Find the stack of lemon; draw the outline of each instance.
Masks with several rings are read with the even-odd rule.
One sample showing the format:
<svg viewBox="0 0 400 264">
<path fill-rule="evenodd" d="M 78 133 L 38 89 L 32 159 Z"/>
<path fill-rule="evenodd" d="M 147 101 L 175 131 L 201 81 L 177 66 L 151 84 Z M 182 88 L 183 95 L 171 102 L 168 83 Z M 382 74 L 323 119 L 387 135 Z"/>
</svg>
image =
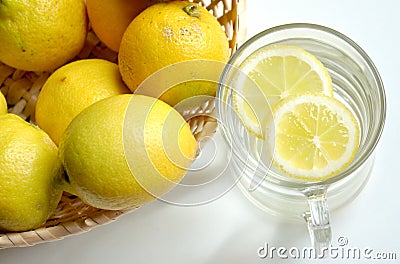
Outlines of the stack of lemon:
<svg viewBox="0 0 400 264">
<path fill-rule="evenodd" d="M 0 61 L 12 67 L 28 71 L 52 71 L 51 75 L 42 88 L 36 106 L 36 126 L 30 124 L 15 115 L 7 114 L 7 103 L 0 92 L 0 229 L 15 231 L 27 230 L 40 226 L 54 211 L 63 191 L 67 191 L 80 197 L 85 202 L 101 209 L 119 209 L 139 206 L 167 192 L 182 179 L 197 152 L 197 143 L 184 119 L 171 105 L 156 98 L 131 94 L 149 75 L 166 66 L 185 60 L 208 59 L 226 62 L 230 56 L 227 37 L 215 17 L 199 5 L 186 1 L 154 1 L 150 0 L 132 1 L 86 1 L 87 5 L 81 0 L 49 0 L 27 1 L 1 0 L 0 5 Z M 88 24 L 86 10 L 92 27 L 102 41 L 112 49 L 119 52 L 119 64 L 97 59 L 90 59 L 68 62 L 82 50 L 86 37 Z M 192 93 L 214 95 L 216 90 L 199 88 Z"/>
</svg>

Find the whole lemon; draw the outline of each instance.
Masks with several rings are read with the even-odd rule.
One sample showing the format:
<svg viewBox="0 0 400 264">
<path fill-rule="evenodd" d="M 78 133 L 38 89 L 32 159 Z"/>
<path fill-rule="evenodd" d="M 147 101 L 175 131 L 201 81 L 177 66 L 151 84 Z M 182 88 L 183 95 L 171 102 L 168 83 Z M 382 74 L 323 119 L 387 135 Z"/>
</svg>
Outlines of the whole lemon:
<svg viewBox="0 0 400 264">
<path fill-rule="evenodd" d="M 85 42 L 87 31 L 87 22 L 85 4 L 83 0 L 45 0 L 27 1 L 1 0 L 0 5 L 0 60 L 6 64 L 15 68 L 30 71 L 47 71 L 55 69 L 65 63 L 79 53 Z"/>
<path fill-rule="evenodd" d="M 16 115 L 10 114 L 0 115 L 0 229 L 12 231 L 22 231 L 35 228 L 43 224 L 53 213 L 61 197 L 62 191 L 56 188 L 55 184 L 62 175 L 62 168 L 57 155 L 57 148 L 45 132 L 25 121 Z"/>
<path fill-rule="evenodd" d="M 79 60 L 68 64 L 56 70 L 48 79 L 44 85 L 38 97 L 35 113 L 36 121 L 40 128 L 46 131 L 57 145 L 59 144 L 62 134 L 75 116 L 88 106 L 100 100 L 111 96 L 130 92 L 123 82 L 116 64 L 102 59 L 88 59 L 84 60 Z"/>
<path fill-rule="evenodd" d="M 0 92 L 0 114 L 4 114 L 8 112 L 8 109 L 6 100 L 2 92 Z"/>
<path fill-rule="evenodd" d="M 229 47 L 227 37 L 221 26 L 215 17 L 200 5 L 186 1 L 171 1 L 173 2 L 160 3 L 150 6 L 136 17 L 127 28 L 122 39 L 119 52 L 119 65 L 122 77 L 127 86 L 134 92 L 143 81 L 152 74 L 161 69 L 172 64 L 184 61 L 191 60 L 204 59 L 225 62 L 229 59 Z M 215 95 L 216 85 L 210 91 L 209 87 L 199 86 L 195 89 L 193 89 L 193 93 Z M 173 92 L 178 95 L 180 89 L 185 89 L 185 85 Z M 169 95 L 170 99 L 175 97 Z M 167 103 L 174 104 L 170 102 L 166 100 Z"/>
<path fill-rule="evenodd" d="M 97 102 L 82 111 L 71 123 L 63 135 L 60 145 L 60 157 L 67 174 L 66 190 L 80 197 L 83 201 L 92 206 L 104 209 L 120 209 L 140 206 L 168 192 L 182 179 L 195 156 L 197 151 L 197 142 L 192 134 L 189 126 L 178 112 L 165 103 L 157 99 L 141 95 L 117 95 Z"/>
<path fill-rule="evenodd" d="M 118 52 L 122 37 L 126 29 L 132 20 L 142 11 L 155 0 L 138 0 L 134 1 L 130 0 L 87 0 L 86 2 L 89 19 L 92 27 L 97 36 L 111 49 Z"/>
</svg>

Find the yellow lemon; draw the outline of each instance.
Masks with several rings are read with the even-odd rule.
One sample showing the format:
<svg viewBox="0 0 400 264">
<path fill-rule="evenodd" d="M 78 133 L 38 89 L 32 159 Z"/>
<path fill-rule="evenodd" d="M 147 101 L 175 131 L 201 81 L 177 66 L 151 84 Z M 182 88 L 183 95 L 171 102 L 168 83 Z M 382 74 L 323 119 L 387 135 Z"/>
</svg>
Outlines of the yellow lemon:
<svg viewBox="0 0 400 264">
<path fill-rule="evenodd" d="M 126 93 L 130 93 L 129 89 L 123 84 L 117 65 L 114 63 L 99 59 L 88 59 L 86 60 L 81 60 L 70 63 L 56 70 L 48 79 L 44 85 L 38 97 L 36 108 L 36 121 L 40 128 L 46 131 L 57 145 L 59 144 L 62 134 L 75 116 L 88 106 L 102 99 L 115 95 Z"/>
<path fill-rule="evenodd" d="M 313 181 L 326 179 L 337 174 L 349 165 L 354 158 L 359 146 L 359 135 L 360 133 L 358 123 L 353 114 L 346 106 L 335 98 L 319 94 L 304 94 L 306 95 L 291 96 L 279 102 L 275 107 L 273 113 L 273 119 L 268 126 L 271 134 L 268 136 L 269 146 L 269 152 L 274 154 L 273 160 L 275 165 L 290 176 L 304 180 Z M 270 128 L 274 126 L 275 130 Z"/>
<path fill-rule="evenodd" d="M 87 23 L 85 5 L 84 0 L 48 0 L 26 1 L 2 0 L 0 4 L 0 61 L 15 68 L 30 71 L 47 71 L 52 70 L 62 65 L 75 56 L 83 47 L 87 31 Z"/>
<path fill-rule="evenodd" d="M 16 115 L 10 114 L 0 115 L 0 229 L 5 229 L 11 231 L 22 231 L 35 228 L 43 224 L 53 213 L 61 197 L 62 191 L 56 188 L 55 184 L 61 176 L 62 172 L 62 168 L 57 155 L 57 148 L 45 132 L 36 127 L 31 125 Z"/>
<path fill-rule="evenodd" d="M 111 49 L 118 52 L 122 37 L 127 27 L 134 18 L 155 0 L 138 0 L 134 1 L 128 0 L 87 0 L 86 2 L 89 19 L 92 27 L 97 36 Z"/>
<path fill-rule="evenodd" d="M 138 206 L 153 200 L 169 191 L 182 179 L 196 154 L 197 144 L 189 126 L 176 110 L 158 99 L 141 95 L 118 95 L 97 102 L 84 110 L 73 120 L 63 135 L 60 146 L 60 157 L 67 174 L 65 186 L 66 190 L 80 197 L 84 202 L 95 207 L 106 209 L 119 209 Z"/>
<path fill-rule="evenodd" d="M 258 137 L 263 138 L 262 131 L 267 117 L 265 109 L 272 107 L 282 99 L 290 95 L 297 95 L 312 92 L 318 92 L 329 96 L 333 96 L 332 82 L 329 74 L 327 70 L 317 58 L 300 47 L 292 46 L 267 46 L 258 50 L 247 58 L 239 67 L 242 72 L 248 76 L 249 80 L 253 81 L 255 85 L 240 85 L 236 86 L 233 100 L 235 109 L 239 115 L 242 122 L 247 129 Z"/>
<path fill-rule="evenodd" d="M 230 54 L 227 36 L 216 18 L 204 8 L 196 4 L 186 1 L 171 1 L 173 2 L 160 3 L 150 6 L 136 17 L 127 28 L 122 39 L 119 52 L 119 65 L 122 77 L 127 86 L 134 92 L 143 81 L 152 74 L 165 67 L 183 61 L 204 59 L 222 62 L 226 62 Z M 207 85 L 205 86 L 197 84 L 192 87 L 187 85 L 181 85 L 178 90 L 174 88 L 173 94 L 166 95 L 163 99 L 172 106 L 176 103 L 174 95 L 189 94 L 199 95 L 204 94 L 214 96 L 217 86 L 215 84 L 212 89 Z M 190 92 L 180 92 L 186 90 L 188 88 Z"/>
<path fill-rule="evenodd" d="M 0 114 L 4 114 L 8 112 L 8 109 L 6 100 L 3 94 L 0 91 Z"/>
</svg>

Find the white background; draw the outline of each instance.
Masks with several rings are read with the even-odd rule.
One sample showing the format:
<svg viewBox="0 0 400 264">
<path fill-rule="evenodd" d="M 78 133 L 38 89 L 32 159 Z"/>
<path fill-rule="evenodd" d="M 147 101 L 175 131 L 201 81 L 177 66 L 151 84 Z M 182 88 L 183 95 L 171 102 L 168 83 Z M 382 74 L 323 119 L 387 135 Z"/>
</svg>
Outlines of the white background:
<svg viewBox="0 0 400 264">
<path fill-rule="evenodd" d="M 257 249 L 267 243 L 271 246 L 298 247 L 310 246 L 310 240 L 304 223 L 288 223 L 268 215 L 248 202 L 235 187 L 224 196 L 216 201 L 199 207 L 178 207 L 156 201 L 120 218 L 111 224 L 103 226 L 81 235 L 69 237 L 60 241 L 42 244 L 27 248 L 16 248 L 0 250 L 0 264 L 21 263 L 176 263 L 310 263 L 309 259 L 301 261 L 260 259 L 257 255 Z M 331 213 L 333 228 L 333 243 L 341 236 L 348 238 L 349 246 L 362 248 L 368 247 L 381 252 L 395 252 L 400 260 L 400 208 L 399 204 L 400 172 L 399 152 L 400 112 L 400 48 L 400 2 L 396 0 L 365 1 L 343 0 L 326 1 L 314 0 L 282 0 L 278 1 L 262 0 L 247 0 L 247 38 L 267 28 L 281 24 L 293 22 L 311 22 L 331 27 L 347 35 L 359 44 L 370 56 L 380 71 L 387 93 L 387 120 L 383 135 L 376 151 L 376 161 L 372 177 L 363 192 L 351 204 Z M 324 260 L 317 263 L 375 263 L 367 260 L 352 261 L 348 260 Z M 216 164 L 223 151 L 221 137 L 216 136 L 217 154 Z M 387 263 L 398 263 L 398 259 Z M 206 174 L 213 173 L 207 169 Z"/>
</svg>

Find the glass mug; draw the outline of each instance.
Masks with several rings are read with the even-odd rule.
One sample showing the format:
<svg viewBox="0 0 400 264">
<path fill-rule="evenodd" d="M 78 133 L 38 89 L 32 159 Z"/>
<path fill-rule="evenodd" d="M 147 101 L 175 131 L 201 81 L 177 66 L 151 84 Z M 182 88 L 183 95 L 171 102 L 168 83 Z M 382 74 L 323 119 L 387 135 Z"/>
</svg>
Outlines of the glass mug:
<svg viewBox="0 0 400 264">
<path fill-rule="evenodd" d="M 364 187 L 370 176 L 374 161 L 374 151 L 378 142 L 384 126 L 386 112 L 386 102 L 384 88 L 379 73 L 368 55 L 353 41 L 344 35 L 332 29 L 314 24 L 287 24 L 268 29 L 251 38 L 238 49 L 229 61 L 222 74 L 217 94 L 217 116 L 222 124 L 221 128 L 223 137 L 233 152 L 233 170 L 238 180 L 238 186 L 252 202 L 269 213 L 291 219 L 306 219 L 312 243 L 316 250 L 329 247 L 331 239 L 331 229 L 328 206 L 331 210 L 347 203 L 357 196 Z M 337 175 L 321 181 L 310 182 L 282 177 L 282 173 L 266 162 L 261 162 L 258 150 L 263 144 L 262 140 L 255 137 L 245 129 L 232 106 L 233 102 L 232 93 L 237 85 L 244 85 L 234 76 L 242 74 L 238 68 L 248 56 L 263 47 L 271 45 L 289 45 L 301 47 L 317 57 L 327 69 L 333 81 L 334 97 L 346 104 L 352 111 L 360 126 L 359 149 L 352 163 Z M 255 179 L 259 181 L 257 188 L 250 188 Z"/>
</svg>

